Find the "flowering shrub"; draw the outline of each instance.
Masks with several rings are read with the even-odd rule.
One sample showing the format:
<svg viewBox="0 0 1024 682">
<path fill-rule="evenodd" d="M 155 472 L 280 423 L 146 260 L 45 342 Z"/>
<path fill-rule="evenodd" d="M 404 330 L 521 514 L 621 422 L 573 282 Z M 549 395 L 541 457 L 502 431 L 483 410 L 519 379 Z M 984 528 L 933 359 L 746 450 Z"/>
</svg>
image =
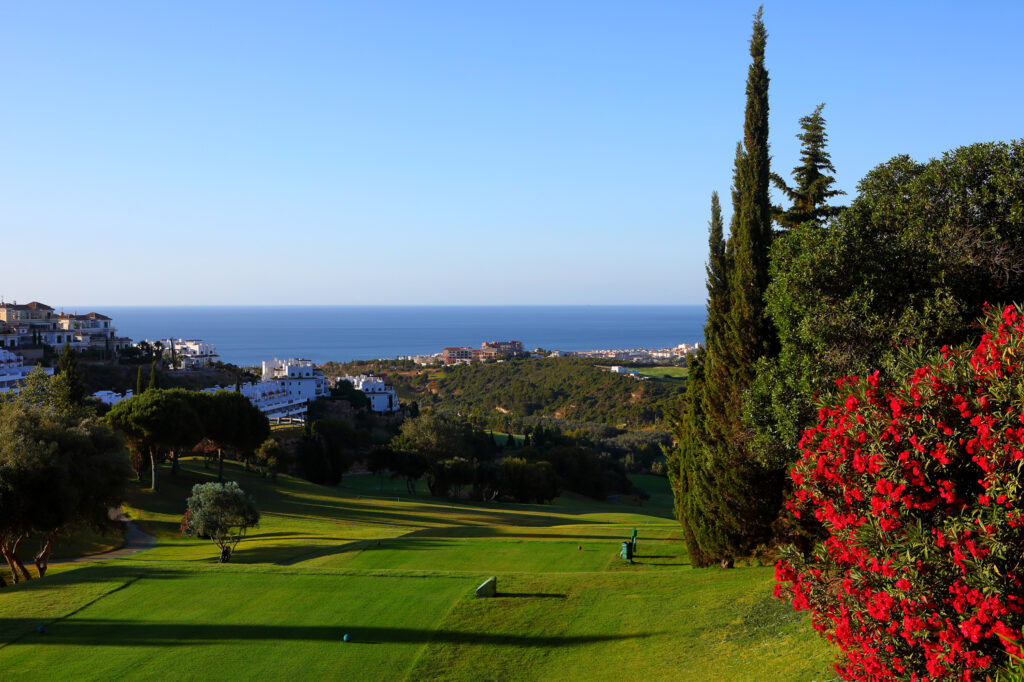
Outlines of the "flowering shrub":
<svg viewBox="0 0 1024 682">
<path fill-rule="evenodd" d="M 1011 305 L 1000 314 L 989 310 L 983 320 L 984 334 L 976 348 L 944 349 L 929 362 L 894 380 L 883 380 L 878 374 L 838 379 L 838 404 L 820 409 L 817 426 L 804 432 L 800 445 L 802 457 L 790 471 L 795 491 L 787 506 L 795 516 L 821 524 L 823 541 L 808 555 L 791 548 L 776 565 L 775 595 L 811 613 L 813 626 L 841 650 L 836 670 L 846 680 L 973 680 L 993 676 L 1009 657 L 1021 655 L 1021 627 L 1024 622 L 1024 488 L 1024 313 Z"/>
</svg>

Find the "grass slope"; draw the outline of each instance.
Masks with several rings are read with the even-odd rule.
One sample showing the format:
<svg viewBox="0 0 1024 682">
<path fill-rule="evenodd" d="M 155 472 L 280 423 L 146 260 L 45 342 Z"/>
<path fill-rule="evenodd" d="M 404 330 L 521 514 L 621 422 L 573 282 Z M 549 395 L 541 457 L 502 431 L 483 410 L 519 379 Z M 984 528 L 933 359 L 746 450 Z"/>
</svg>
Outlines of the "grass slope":
<svg viewBox="0 0 1024 682">
<path fill-rule="evenodd" d="M 276 485 L 232 465 L 228 473 L 258 500 L 264 521 L 239 547 L 230 565 L 219 565 L 211 542 L 181 538 L 177 530 L 184 500 L 191 486 L 214 475 L 192 460 L 176 478 L 164 474 L 159 493 L 133 488 L 129 513 L 160 540 L 156 548 L 124 558 L 83 565 L 54 565 L 49 576 L 0 591 L 0 664 L 7 674 L 46 679 L 210 679 L 267 678 L 511 680 L 696 679 L 830 679 L 830 651 L 811 631 L 805 619 L 770 598 L 770 568 L 739 568 L 730 572 L 691 569 L 670 514 L 671 498 L 663 478 L 641 477 L 636 481 L 653 493 L 649 507 L 615 506 L 567 494 L 551 505 L 461 504 L 407 496 L 403 484 L 381 491 L 379 478 L 350 476 L 339 490 L 284 477 Z M 634 566 L 617 559 L 618 547 L 635 526 L 640 533 L 639 555 Z M 474 588 L 489 575 L 498 576 L 499 597 L 480 601 L 472 596 Z"/>
</svg>

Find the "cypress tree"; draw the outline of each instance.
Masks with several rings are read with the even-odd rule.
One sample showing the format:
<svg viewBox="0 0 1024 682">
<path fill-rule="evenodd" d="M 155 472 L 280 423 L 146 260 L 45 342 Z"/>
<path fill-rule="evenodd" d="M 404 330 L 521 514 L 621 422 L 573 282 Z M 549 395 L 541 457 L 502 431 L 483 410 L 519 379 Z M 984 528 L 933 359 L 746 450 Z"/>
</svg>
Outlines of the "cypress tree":
<svg viewBox="0 0 1024 682">
<path fill-rule="evenodd" d="M 772 233 L 769 196 L 768 93 L 769 78 L 764 63 L 766 36 L 760 8 L 755 17 L 750 47 L 752 61 L 748 71 L 743 143 L 737 147 L 732 191 L 733 211 L 728 241 L 722 242 L 722 223 L 717 197 L 713 197 L 708 269 L 708 317 L 705 329 L 705 351 L 698 360 L 700 368 L 689 385 L 686 406 L 680 420 L 677 487 L 677 508 L 691 560 L 697 566 L 719 561 L 723 567 L 731 566 L 735 556 L 768 539 L 770 526 L 778 508 L 780 487 L 775 475 L 764 470 L 747 451 L 748 436 L 742 422 L 742 399 L 753 378 L 757 359 L 775 354 L 776 335 L 765 310 L 764 295 L 768 282 L 768 254 Z"/>
<path fill-rule="evenodd" d="M 742 160 L 736 171 L 738 205 L 734 205 L 735 218 L 730 238 L 733 255 L 730 265 L 729 358 L 736 388 L 742 391 L 752 380 L 754 363 L 762 356 L 773 355 L 777 344 L 776 335 L 765 309 L 764 294 L 768 284 L 769 251 L 772 235 L 771 208 L 769 198 L 769 158 L 768 125 L 769 110 L 768 93 L 769 78 L 764 62 L 766 33 L 762 18 L 763 7 L 756 14 L 750 46 L 751 63 L 748 72 Z"/>
<path fill-rule="evenodd" d="M 135 375 L 135 395 L 142 395 L 142 367 L 139 367 L 139 373 Z"/>
<path fill-rule="evenodd" d="M 783 228 L 792 229 L 806 222 L 811 222 L 820 226 L 827 219 L 838 214 L 843 208 L 827 204 L 829 199 L 846 193 L 832 188 L 836 178 L 828 173 L 836 173 L 827 149 L 827 134 L 825 130 L 825 120 L 821 114 L 824 104 L 817 105 L 813 113 L 798 120 L 803 131 L 796 136 L 801 142 L 801 163 L 792 171 L 795 187 L 791 187 L 777 174 L 771 173 L 772 182 L 792 204 L 787 211 L 778 206 L 772 206 L 773 219 Z"/>
<path fill-rule="evenodd" d="M 707 305 L 707 318 L 704 330 L 704 348 L 688 361 L 687 390 L 680 414 L 667 416 L 678 446 L 665 452 L 673 491 L 676 516 L 682 527 L 684 539 L 692 565 L 705 566 L 711 563 L 718 547 L 726 544 L 714 516 L 717 505 L 709 502 L 715 492 L 715 474 L 705 446 L 709 442 L 705 419 L 705 404 L 708 400 L 706 368 L 712 347 L 719 353 L 728 310 L 727 256 L 719 198 L 716 191 L 711 198 L 711 220 L 709 224 L 709 257 L 706 269 Z"/>
<path fill-rule="evenodd" d="M 703 358 L 705 382 L 717 389 L 701 393 L 702 404 L 700 413 L 713 416 L 700 425 L 702 443 L 711 440 L 728 440 L 732 430 L 728 416 L 737 410 L 733 393 L 722 389 L 730 384 L 732 368 L 729 358 L 729 318 L 731 302 L 730 278 L 735 245 L 732 237 L 726 242 L 724 238 L 720 204 L 716 193 L 712 194 L 712 219 L 709 237 L 709 261 L 706 270 L 706 283 L 708 292 L 707 307 L 708 312 L 704 334 L 705 354 Z M 739 204 L 739 174 L 744 158 L 743 145 L 739 142 L 736 149 L 733 183 L 731 193 L 734 207 Z M 734 211 L 730 225 L 730 235 L 737 231 L 738 212 Z"/>
<path fill-rule="evenodd" d="M 78 366 L 76 354 L 71 348 L 69 342 L 66 341 L 58 362 L 58 368 L 59 372 L 64 378 L 68 393 L 69 400 L 74 404 L 81 404 L 84 400 L 86 393 L 84 381 L 80 370 Z"/>
<path fill-rule="evenodd" d="M 151 369 L 149 377 L 149 382 L 147 390 L 160 388 L 159 375 L 156 365 L 155 360 L 151 365 Z"/>
</svg>

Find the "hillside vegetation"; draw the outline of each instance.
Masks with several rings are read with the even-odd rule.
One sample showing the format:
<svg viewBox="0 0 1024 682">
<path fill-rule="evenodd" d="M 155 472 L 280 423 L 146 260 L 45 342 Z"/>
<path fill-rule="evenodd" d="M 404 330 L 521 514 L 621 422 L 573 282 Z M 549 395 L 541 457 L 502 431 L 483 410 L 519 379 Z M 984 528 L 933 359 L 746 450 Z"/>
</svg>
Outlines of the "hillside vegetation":
<svg viewBox="0 0 1024 682">
<path fill-rule="evenodd" d="M 662 424 L 666 407 L 674 403 L 685 390 L 685 382 L 678 371 L 659 373 L 656 379 L 640 381 L 629 376 L 602 371 L 595 360 L 579 358 L 557 358 L 535 359 L 521 358 L 503 362 L 454 366 L 442 369 L 434 368 L 399 369 L 391 364 L 382 363 L 334 365 L 341 371 L 375 371 L 396 387 L 403 402 L 417 401 L 421 406 L 430 406 L 454 413 L 499 430 L 508 427 L 510 421 L 532 417 L 551 417 L 569 421 L 597 423 L 624 428 L 650 428 Z"/>
</svg>

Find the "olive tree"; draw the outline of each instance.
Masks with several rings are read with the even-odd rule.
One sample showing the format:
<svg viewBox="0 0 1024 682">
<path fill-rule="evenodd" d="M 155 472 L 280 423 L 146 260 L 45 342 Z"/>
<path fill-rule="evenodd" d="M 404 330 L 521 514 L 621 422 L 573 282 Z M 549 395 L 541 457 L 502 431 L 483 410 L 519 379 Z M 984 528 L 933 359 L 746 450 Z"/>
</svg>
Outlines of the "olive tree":
<svg viewBox="0 0 1024 682">
<path fill-rule="evenodd" d="M 220 550 L 220 562 L 225 563 L 229 561 L 234 549 L 243 538 L 249 528 L 258 525 L 260 516 L 253 499 L 238 486 L 237 482 L 231 481 L 225 483 L 208 483 L 195 485 L 186 503 L 186 509 L 181 525 L 182 535 L 208 536 Z"/>
</svg>

